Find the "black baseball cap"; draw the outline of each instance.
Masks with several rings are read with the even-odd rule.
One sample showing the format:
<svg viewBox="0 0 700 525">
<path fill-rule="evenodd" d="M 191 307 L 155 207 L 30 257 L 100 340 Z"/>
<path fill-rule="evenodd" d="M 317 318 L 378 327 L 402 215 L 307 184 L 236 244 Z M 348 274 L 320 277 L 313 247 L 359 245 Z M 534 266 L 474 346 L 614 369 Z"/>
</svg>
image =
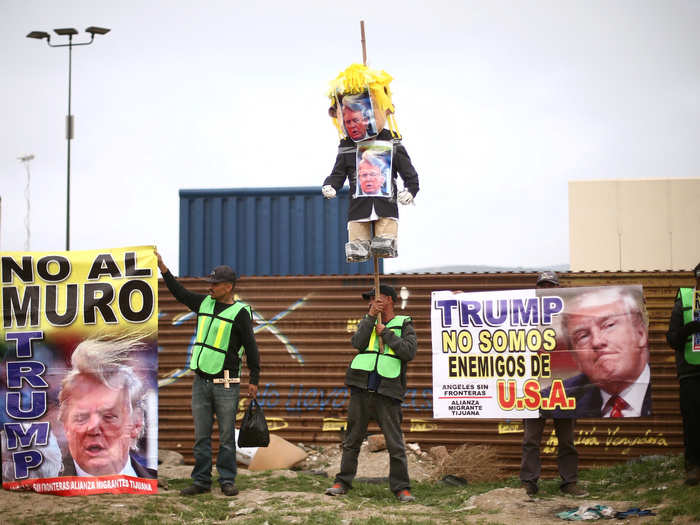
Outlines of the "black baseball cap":
<svg viewBox="0 0 700 525">
<path fill-rule="evenodd" d="M 540 286 L 545 283 L 549 283 L 555 286 L 559 286 L 560 285 L 558 277 L 556 272 L 552 271 L 544 271 L 539 274 L 536 284 L 536 286 Z"/>
<path fill-rule="evenodd" d="M 380 286 L 380 294 L 391 297 L 394 302 L 398 301 L 397 300 L 397 296 L 396 292 L 393 287 L 388 285 L 382 284 Z M 375 296 L 375 290 L 371 289 L 370 291 L 362 293 L 363 299 L 368 300 Z"/>
<path fill-rule="evenodd" d="M 221 265 L 214 268 L 206 279 L 207 282 L 212 283 L 228 282 L 235 283 L 237 277 L 235 271 L 229 266 L 225 265 Z"/>
</svg>

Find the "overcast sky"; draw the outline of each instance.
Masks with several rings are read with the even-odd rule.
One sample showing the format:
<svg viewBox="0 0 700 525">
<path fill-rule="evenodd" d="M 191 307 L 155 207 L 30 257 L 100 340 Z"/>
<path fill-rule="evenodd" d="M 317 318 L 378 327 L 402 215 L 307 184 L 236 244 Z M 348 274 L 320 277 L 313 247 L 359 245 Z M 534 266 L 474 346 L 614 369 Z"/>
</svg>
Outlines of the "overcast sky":
<svg viewBox="0 0 700 525">
<path fill-rule="evenodd" d="M 369 66 L 391 73 L 397 121 L 422 186 L 414 206 L 401 209 L 398 259 L 385 261 L 386 272 L 455 264 L 543 266 L 568 262 L 568 181 L 581 179 L 697 177 L 700 158 L 700 2 L 675 0 L 495 1 L 271 2 L 163 0 L 0 0 L 0 95 L 4 133 L 0 142 L 1 250 L 22 251 L 25 243 L 26 171 L 17 156 L 35 154 L 31 164 L 31 250 L 63 250 L 65 242 L 66 143 L 63 125 L 67 111 L 68 52 L 25 37 L 30 31 L 95 25 L 112 29 L 89 46 L 73 48 L 73 108 L 76 135 L 71 147 L 71 249 L 92 249 L 155 243 L 174 272 L 178 271 L 179 189 L 319 186 L 332 169 L 338 139 L 327 113 L 327 83 L 352 62 L 361 62 L 360 20 L 365 19 Z M 297 155 L 301 147 L 312 155 Z"/>
</svg>

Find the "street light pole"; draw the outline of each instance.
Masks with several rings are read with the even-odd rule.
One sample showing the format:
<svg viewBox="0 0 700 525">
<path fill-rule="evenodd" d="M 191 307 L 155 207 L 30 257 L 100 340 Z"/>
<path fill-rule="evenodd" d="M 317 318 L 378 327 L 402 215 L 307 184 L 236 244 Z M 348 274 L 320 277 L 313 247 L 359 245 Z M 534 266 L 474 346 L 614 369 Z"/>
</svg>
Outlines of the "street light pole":
<svg viewBox="0 0 700 525">
<path fill-rule="evenodd" d="M 73 43 L 73 36 L 78 34 L 77 30 L 73 28 L 68 28 L 54 29 L 55 33 L 62 36 L 68 36 L 68 44 L 51 44 L 49 33 L 38 31 L 32 31 L 26 37 L 41 40 L 45 38 L 49 47 L 68 47 L 69 56 L 68 73 L 68 112 L 66 120 L 67 159 L 66 206 L 66 251 L 70 250 L 70 196 L 71 190 L 70 186 L 71 172 L 71 141 L 74 136 L 74 120 L 71 111 L 72 77 L 72 47 L 92 44 L 95 34 L 106 35 L 111 29 L 93 26 L 85 28 L 85 32 L 90 34 L 90 40 L 86 42 Z"/>
<path fill-rule="evenodd" d="M 67 160 L 66 205 L 66 251 L 70 250 L 70 197 L 71 193 L 70 182 L 71 150 L 71 141 L 73 138 L 73 119 L 71 111 L 72 77 L 72 40 L 73 34 L 70 34 L 68 48 L 69 56 L 68 79 L 68 111 L 66 119 Z"/>
</svg>

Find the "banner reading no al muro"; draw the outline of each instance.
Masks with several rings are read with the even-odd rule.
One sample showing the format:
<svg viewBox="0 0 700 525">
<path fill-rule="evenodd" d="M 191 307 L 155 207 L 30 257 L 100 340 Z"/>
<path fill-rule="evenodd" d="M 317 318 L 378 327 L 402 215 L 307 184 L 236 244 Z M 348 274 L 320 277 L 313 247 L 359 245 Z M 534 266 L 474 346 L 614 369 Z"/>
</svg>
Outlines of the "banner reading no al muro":
<svg viewBox="0 0 700 525">
<path fill-rule="evenodd" d="M 100 493 L 157 493 L 157 325 L 158 311 L 156 260 L 153 245 L 95 251 L 0 253 L 0 275 L 2 286 L 0 301 L 0 356 L 2 363 L 0 374 L 0 424 L 2 448 L 2 487 L 9 490 L 24 490 L 61 495 L 84 495 Z"/>
<path fill-rule="evenodd" d="M 541 416 L 562 418 L 633 417 L 651 416 L 651 389 L 648 338 L 648 320 L 641 286 L 612 286 L 606 287 L 558 288 L 467 293 L 444 291 L 432 292 L 431 317 L 434 418 L 536 418 Z"/>
</svg>

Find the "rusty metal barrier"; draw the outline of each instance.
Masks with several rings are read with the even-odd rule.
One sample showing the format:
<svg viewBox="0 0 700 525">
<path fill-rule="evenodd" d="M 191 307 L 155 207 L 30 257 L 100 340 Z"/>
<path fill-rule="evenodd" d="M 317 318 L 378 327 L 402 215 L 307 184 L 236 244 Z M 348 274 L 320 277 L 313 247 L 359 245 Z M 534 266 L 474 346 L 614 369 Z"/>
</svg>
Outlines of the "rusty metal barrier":
<svg viewBox="0 0 700 525">
<path fill-rule="evenodd" d="M 349 394 L 343 383 L 346 368 L 354 353 L 349 341 L 357 322 L 368 310 L 361 293 L 372 288 L 372 276 L 337 276 L 241 277 L 236 286 L 238 297 L 253 306 L 256 336 L 261 354 L 261 376 L 258 394 L 271 431 L 294 443 L 337 444 L 345 421 Z M 694 285 L 690 272 L 561 273 L 562 287 L 642 284 L 649 316 L 650 360 L 653 389 L 653 417 L 623 419 L 615 422 L 609 419 L 586 419 L 577 421 L 576 438 L 581 468 L 623 462 L 642 455 L 683 453 L 683 438 L 673 351 L 665 343 L 665 333 L 677 288 Z M 533 288 L 536 276 L 531 273 L 495 273 L 491 274 L 395 274 L 383 276 L 382 281 L 408 293 L 405 304 L 397 304 L 397 312 L 412 315 L 420 346 L 415 360 L 408 366 L 408 394 L 403 407 L 405 441 L 419 443 L 422 448 L 444 444 L 450 449 L 463 444 L 488 444 L 494 448 L 503 467 L 513 474 L 519 470 L 523 421 L 486 419 L 438 420 L 432 418 L 430 295 L 435 290 L 481 291 Z M 159 291 L 160 320 L 159 325 L 159 448 L 179 451 L 192 464 L 193 428 L 190 407 L 192 374 L 186 371 L 187 356 L 194 334 L 194 317 L 184 306 L 176 302 L 161 280 Z M 556 473 L 556 439 L 549 421 L 543 439 L 543 472 Z M 189 289 L 206 293 L 206 285 L 202 279 L 185 278 L 180 281 Z M 245 401 L 243 397 L 237 418 L 242 417 Z M 247 372 L 244 366 L 242 392 L 247 382 Z M 216 431 L 212 446 L 218 447 Z M 370 432 L 380 430 L 371 424 Z"/>
</svg>

